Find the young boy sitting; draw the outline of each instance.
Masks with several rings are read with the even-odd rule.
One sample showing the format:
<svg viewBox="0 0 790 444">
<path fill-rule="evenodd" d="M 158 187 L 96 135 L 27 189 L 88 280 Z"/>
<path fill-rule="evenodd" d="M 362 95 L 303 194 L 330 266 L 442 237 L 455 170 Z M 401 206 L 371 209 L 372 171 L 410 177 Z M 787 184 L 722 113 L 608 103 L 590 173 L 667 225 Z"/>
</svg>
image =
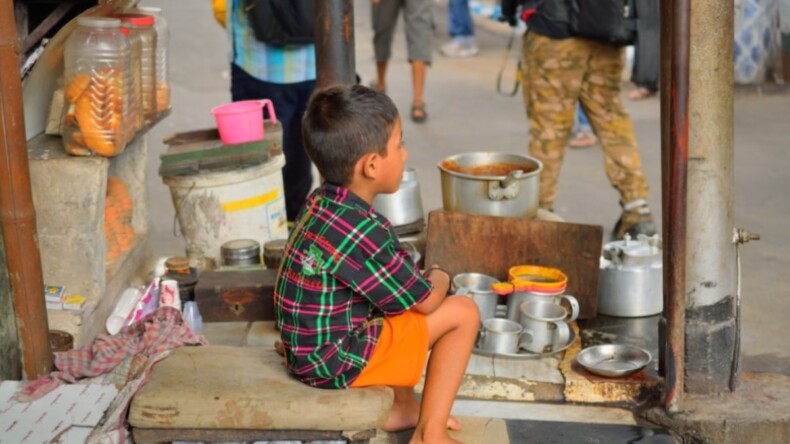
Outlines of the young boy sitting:
<svg viewBox="0 0 790 444">
<path fill-rule="evenodd" d="M 325 180 L 321 187 L 311 194 L 294 227 L 280 267 L 275 288 L 275 309 L 288 369 L 298 380 L 315 387 L 335 389 L 383 385 L 392 386 L 396 398 L 384 430 L 395 431 L 415 427 L 411 443 L 452 443 L 446 428 L 460 429 L 460 424 L 449 414 L 464 373 L 480 323 L 478 309 L 470 297 L 446 297 L 451 276 L 436 266 L 421 275 L 409 254 L 400 244 L 389 221 L 370 206 L 378 194 L 398 191 L 408 152 L 403 148 L 401 122 L 396 108 L 388 96 L 363 86 L 336 85 L 317 91 L 309 102 L 302 122 L 306 151 Z M 431 349 L 421 404 L 416 401 L 413 387 L 418 383 Z"/>
</svg>

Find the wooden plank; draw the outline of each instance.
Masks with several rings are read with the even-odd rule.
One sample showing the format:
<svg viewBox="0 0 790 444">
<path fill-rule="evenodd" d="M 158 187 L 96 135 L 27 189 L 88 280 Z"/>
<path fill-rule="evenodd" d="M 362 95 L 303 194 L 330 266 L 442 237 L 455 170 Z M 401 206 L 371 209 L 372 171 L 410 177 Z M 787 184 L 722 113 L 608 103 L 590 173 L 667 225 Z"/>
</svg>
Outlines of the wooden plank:
<svg viewBox="0 0 790 444">
<path fill-rule="evenodd" d="M 470 214 L 437 210 L 429 213 L 425 262 L 426 266 L 437 264 L 454 274 L 466 272 L 483 273 L 506 281 L 508 268 L 517 265 L 539 265 L 560 268 L 568 277 L 568 286 L 566 293 L 576 297 L 580 305 L 580 319 L 588 319 L 596 316 L 600 257 L 604 232 L 602 226 Z"/>
<path fill-rule="evenodd" d="M 264 430 L 242 429 L 169 429 L 141 428 L 133 428 L 132 432 L 135 443 L 161 443 L 179 441 L 238 442 L 271 441 L 346 441 L 347 437 L 351 437 L 353 443 L 358 443 L 366 442 L 376 434 L 376 430 L 370 430 L 355 432 L 309 430 Z"/>
</svg>

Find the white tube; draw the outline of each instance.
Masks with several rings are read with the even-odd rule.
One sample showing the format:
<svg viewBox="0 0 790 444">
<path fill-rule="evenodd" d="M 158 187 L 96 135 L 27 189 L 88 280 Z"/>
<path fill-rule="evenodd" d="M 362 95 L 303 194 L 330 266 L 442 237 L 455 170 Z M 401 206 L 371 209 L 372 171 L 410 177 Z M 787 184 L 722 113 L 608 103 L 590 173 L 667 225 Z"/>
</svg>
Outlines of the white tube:
<svg viewBox="0 0 790 444">
<path fill-rule="evenodd" d="M 112 335 L 114 335 L 120 331 L 129 315 L 136 306 L 143 295 L 143 293 L 139 288 L 131 287 L 125 290 L 121 295 L 113 311 L 107 319 L 106 324 L 107 331 Z"/>
</svg>

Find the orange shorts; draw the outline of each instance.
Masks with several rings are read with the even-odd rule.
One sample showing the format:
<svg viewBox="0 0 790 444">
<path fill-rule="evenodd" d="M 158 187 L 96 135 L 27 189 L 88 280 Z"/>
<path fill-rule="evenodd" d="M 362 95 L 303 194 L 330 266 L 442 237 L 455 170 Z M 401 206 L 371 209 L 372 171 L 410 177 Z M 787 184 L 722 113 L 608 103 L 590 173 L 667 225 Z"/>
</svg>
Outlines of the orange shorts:
<svg viewBox="0 0 790 444">
<path fill-rule="evenodd" d="M 379 385 L 411 387 L 416 386 L 420 379 L 426 362 L 428 350 L 428 331 L 427 322 L 424 315 L 411 311 L 407 311 L 400 315 L 384 318 L 380 336 L 372 355 L 362 372 L 352 383 L 350 387 L 361 387 Z"/>
</svg>

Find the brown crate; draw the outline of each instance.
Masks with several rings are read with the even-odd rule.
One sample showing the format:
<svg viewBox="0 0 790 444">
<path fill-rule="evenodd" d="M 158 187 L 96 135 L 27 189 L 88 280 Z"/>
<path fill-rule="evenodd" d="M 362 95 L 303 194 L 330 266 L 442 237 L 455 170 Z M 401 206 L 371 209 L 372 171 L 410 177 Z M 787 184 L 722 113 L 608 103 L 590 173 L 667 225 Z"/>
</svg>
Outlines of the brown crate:
<svg viewBox="0 0 790 444">
<path fill-rule="evenodd" d="M 217 271 L 206 272 L 202 274 L 195 288 L 195 299 L 198 305 L 204 322 L 255 321 L 274 320 L 273 294 L 277 271 L 272 269 Z"/>
</svg>

